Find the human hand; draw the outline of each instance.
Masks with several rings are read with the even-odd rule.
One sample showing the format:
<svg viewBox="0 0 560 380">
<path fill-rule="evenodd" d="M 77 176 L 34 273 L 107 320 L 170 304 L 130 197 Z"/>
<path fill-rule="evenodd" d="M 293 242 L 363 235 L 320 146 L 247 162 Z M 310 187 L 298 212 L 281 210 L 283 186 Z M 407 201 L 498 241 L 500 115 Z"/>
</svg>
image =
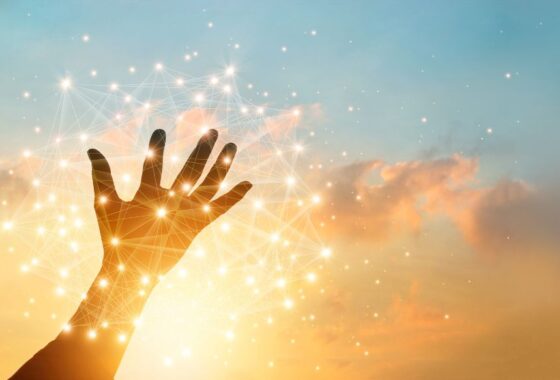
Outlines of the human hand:
<svg viewBox="0 0 560 380">
<path fill-rule="evenodd" d="M 245 181 L 238 184 L 225 194 L 213 200 L 232 164 L 237 149 L 235 144 L 231 143 L 226 144 L 206 177 L 198 186 L 194 187 L 200 178 L 218 136 L 217 130 L 210 130 L 201 138 L 169 190 L 160 185 L 161 180 L 166 132 L 158 128 L 151 136 L 148 153 L 145 159 L 139 188 L 132 201 L 122 201 L 116 191 L 109 164 L 103 155 L 95 149 L 89 149 L 88 154 L 91 161 L 95 200 L 94 206 L 104 248 L 103 266 L 108 271 L 121 270 L 125 267 L 146 275 L 161 275 L 170 270 L 181 258 L 192 241 L 202 229 L 241 200 L 253 185 Z"/>
</svg>

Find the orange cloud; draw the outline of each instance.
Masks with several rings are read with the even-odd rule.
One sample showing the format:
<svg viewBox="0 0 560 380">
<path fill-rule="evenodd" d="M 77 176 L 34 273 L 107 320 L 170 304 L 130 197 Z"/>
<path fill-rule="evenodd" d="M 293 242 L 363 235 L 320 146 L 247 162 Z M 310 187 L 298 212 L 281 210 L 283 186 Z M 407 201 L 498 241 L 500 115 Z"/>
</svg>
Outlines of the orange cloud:
<svg viewBox="0 0 560 380">
<path fill-rule="evenodd" d="M 409 161 L 390 165 L 378 160 L 357 163 L 334 169 L 325 178 L 333 184 L 326 197 L 325 206 L 319 213 L 319 217 L 325 221 L 331 220 L 327 224 L 333 231 L 378 241 L 384 240 L 396 233 L 417 231 L 422 224 L 424 211 L 432 212 L 440 208 L 442 198 L 447 202 L 461 190 L 459 188 L 472 180 L 477 170 L 477 161 L 456 155 L 449 158 L 430 161 Z M 379 184 L 370 184 L 370 177 L 374 172 L 378 173 L 381 180 Z"/>
<path fill-rule="evenodd" d="M 476 178 L 479 165 L 478 160 L 457 155 L 446 158 L 423 161 L 417 160 L 388 164 L 378 160 L 357 163 L 333 169 L 322 181 L 330 181 L 332 186 L 325 196 L 324 205 L 316 214 L 328 231 L 345 236 L 357 237 L 375 242 L 383 241 L 402 233 L 416 233 L 432 216 L 441 215 L 448 217 L 459 229 L 469 244 L 481 251 L 495 253 L 505 250 L 514 238 L 518 242 L 534 242 L 534 236 L 549 238 L 560 235 L 556 223 L 551 222 L 558 213 L 550 211 L 550 205 L 554 203 L 553 209 L 560 211 L 558 199 L 541 202 L 541 195 L 521 181 L 503 180 L 490 187 L 480 187 Z M 537 225 L 546 225 L 545 230 L 535 231 Z M 372 177 L 377 173 L 377 183 Z"/>
</svg>

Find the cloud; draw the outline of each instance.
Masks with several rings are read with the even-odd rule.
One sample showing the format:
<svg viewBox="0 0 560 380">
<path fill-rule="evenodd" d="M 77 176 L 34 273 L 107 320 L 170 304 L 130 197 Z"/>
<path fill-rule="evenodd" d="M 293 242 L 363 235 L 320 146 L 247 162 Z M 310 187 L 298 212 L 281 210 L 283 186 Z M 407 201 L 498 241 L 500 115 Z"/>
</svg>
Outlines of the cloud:
<svg viewBox="0 0 560 380">
<path fill-rule="evenodd" d="M 8 209 L 2 209 L 6 212 L 11 213 L 13 209 L 19 207 L 22 202 L 28 195 L 32 187 L 32 181 L 33 177 L 42 164 L 42 160 L 34 156 L 26 158 L 21 158 L 14 161 L 4 161 L 0 160 L 0 201 L 4 205 L 8 206 Z"/>
<path fill-rule="evenodd" d="M 320 211 L 318 216 L 329 223 L 330 228 L 335 231 L 376 241 L 383 241 L 397 233 L 418 231 L 422 224 L 424 212 L 434 212 L 442 207 L 441 201 L 448 205 L 462 187 L 473 179 L 477 169 L 477 161 L 457 155 L 449 158 L 427 161 L 408 161 L 391 165 L 379 160 L 361 162 L 333 169 L 325 178 L 333 185 L 325 196 L 325 205 Z M 378 174 L 379 183 L 371 184 L 370 177 L 374 172 Z"/>
<path fill-rule="evenodd" d="M 454 215 L 455 221 L 467 240 L 474 246 L 488 252 L 496 253 L 505 249 L 513 251 L 532 251 L 546 249 L 560 242 L 560 225 L 556 222 L 560 212 L 560 203 L 558 197 L 549 190 L 538 191 L 519 181 L 504 180 L 489 188 L 471 192 L 471 199 L 468 203 L 469 207 Z"/>
<path fill-rule="evenodd" d="M 557 197 L 553 194 L 547 197 L 524 182 L 506 179 L 487 187 L 481 186 L 476 177 L 479 167 L 478 160 L 460 155 L 431 160 L 417 160 L 388 164 L 380 160 L 365 161 L 333 169 L 321 181 L 333 183 L 324 196 L 325 200 L 316 215 L 328 231 L 355 238 L 367 239 L 372 242 L 382 242 L 402 233 L 416 233 L 434 216 L 444 216 L 453 222 L 470 245 L 482 252 L 498 253 L 508 248 L 516 249 L 559 236 L 558 224 L 553 222 L 560 209 Z M 373 174 L 377 174 L 376 182 Z"/>
</svg>

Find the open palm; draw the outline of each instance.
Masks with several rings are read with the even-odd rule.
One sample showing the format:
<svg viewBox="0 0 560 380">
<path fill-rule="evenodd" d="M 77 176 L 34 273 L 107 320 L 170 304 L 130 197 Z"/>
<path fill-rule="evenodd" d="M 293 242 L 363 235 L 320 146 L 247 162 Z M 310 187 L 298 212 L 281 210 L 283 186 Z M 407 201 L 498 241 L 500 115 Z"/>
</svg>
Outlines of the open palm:
<svg viewBox="0 0 560 380">
<path fill-rule="evenodd" d="M 217 130 L 210 130 L 201 138 L 169 190 L 160 185 L 161 180 L 165 142 L 165 131 L 158 129 L 152 134 L 149 145 L 149 150 L 144 163 L 140 186 L 134 198 L 127 202 L 120 199 L 116 191 L 108 162 L 100 152 L 94 149 L 87 151 L 92 165 L 92 173 L 95 197 L 95 209 L 105 251 L 104 265 L 132 267 L 143 273 L 157 275 L 166 273 L 177 263 L 197 234 L 208 224 L 227 211 L 245 196 L 252 186 L 248 181 L 241 182 L 224 195 L 214 199 L 231 165 L 237 149 L 234 143 L 226 144 L 206 177 L 198 186 L 194 187 L 200 178 L 218 136 Z"/>
</svg>

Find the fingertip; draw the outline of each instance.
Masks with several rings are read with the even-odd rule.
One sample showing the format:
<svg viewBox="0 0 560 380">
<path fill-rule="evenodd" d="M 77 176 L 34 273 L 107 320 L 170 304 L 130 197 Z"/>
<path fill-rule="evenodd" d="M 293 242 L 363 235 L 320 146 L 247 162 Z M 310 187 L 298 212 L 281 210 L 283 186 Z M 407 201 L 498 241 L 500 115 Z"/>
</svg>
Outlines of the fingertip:
<svg viewBox="0 0 560 380">
<path fill-rule="evenodd" d="M 209 129 L 207 133 L 208 133 L 208 136 L 214 139 L 217 139 L 218 135 L 218 131 L 215 129 Z"/>
<path fill-rule="evenodd" d="M 246 193 L 247 192 L 253 187 L 253 184 L 251 182 L 247 181 L 241 181 L 243 182 L 239 183 L 239 187 L 243 189 Z"/>
<path fill-rule="evenodd" d="M 100 158 L 102 155 L 97 149 L 91 148 L 89 150 L 88 148 L 87 154 L 90 160 L 92 160 L 92 161 Z"/>
<path fill-rule="evenodd" d="M 234 143 L 230 142 L 225 145 L 223 151 L 224 149 L 224 152 L 232 153 L 236 153 L 237 151 L 237 145 Z"/>
<path fill-rule="evenodd" d="M 152 134 L 150 141 L 151 144 L 155 144 L 158 145 L 164 143 L 165 143 L 166 136 L 166 132 L 162 129 L 156 129 Z"/>
</svg>

